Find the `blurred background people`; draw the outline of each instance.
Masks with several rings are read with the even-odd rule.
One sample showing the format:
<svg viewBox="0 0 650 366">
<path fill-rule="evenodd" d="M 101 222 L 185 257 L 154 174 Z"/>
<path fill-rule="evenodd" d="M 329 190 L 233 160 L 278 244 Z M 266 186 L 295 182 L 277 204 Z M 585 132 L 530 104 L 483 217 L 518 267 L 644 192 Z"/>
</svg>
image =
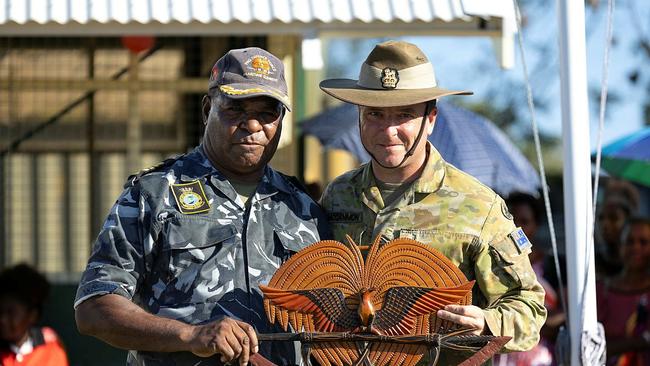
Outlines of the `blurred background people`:
<svg viewBox="0 0 650 366">
<path fill-rule="evenodd" d="M 623 227 L 628 218 L 636 214 L 639 206 L 639 192 L 631 183 L 614 179 L 609 179 L 605 188 L 602 203 L 598 209 L 597 220 L 595 259 L 597 277 L 599 278 L 616 275 L 620 272 L 622 265 L 620 254 L 621 239 Z"/>
<path fill-rule="evenodd" d="M 530 351 L 506 354 L 496 356 L 494 364 L 498 366 L 547 366 L 554 365 L 553 358 L 553 345 L 559 326 L 566 320 L 560 308 L 557 290 L 546 279 L 545 272 L 550 270 L 549 264 L 552 264 L 551 258 L 546 255 L 550 245 L 545 245 L 539 242 L 537 233 L 542 223 L 543 212 L 541 202 L 532 195 L 524 193 L 512 193 L 505 200 L 516 226 L 521 227 L 525 234 L 533 244 L 532 251 L 529 255 L 530 260 L 538 280 L 545 290 L 545 306 L 548 312 L 547 320 L 541 331 L 541 338 L 539 344 Z"/>
<path fill-rule="evenodd" d="M 645 366 L 650 365 L 650 319 L 648 315 L 650 308 L 649 304 L 650 294 L 650 218 L 631 218 L 622 231 L 623 237 L 619 256 L 621 260 L 622 267 L 619 273 L 604 278 L 597 282 L 597 297 L 598 317 L 605 329 L 607 344 L 608 365 L 625 366 Z"/>
<path fill-rule="evenodd" d="M 37 326 L 44 304 L 49 292 L 50 285 L 44 276 L 26 264 L 21 264 L 8 268 L 0 272 L 0 365 L 5 366 L 21 365 L 26 366 L 68 366 L 66 353 L 56 333 L 50 328 Z"/>
</svg>

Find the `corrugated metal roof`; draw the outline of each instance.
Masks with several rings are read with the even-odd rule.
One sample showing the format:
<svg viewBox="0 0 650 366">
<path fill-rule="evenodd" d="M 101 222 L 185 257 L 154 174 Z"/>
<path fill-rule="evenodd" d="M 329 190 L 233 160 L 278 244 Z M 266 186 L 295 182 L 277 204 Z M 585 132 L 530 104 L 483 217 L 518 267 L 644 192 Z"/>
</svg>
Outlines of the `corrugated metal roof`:
<svg viewBox="0 0 650 366">
<path fill-rule="evenodd" d="M 512 18 L 512 1 L 506 0 L 491 0 L 489 8 L 485 6 L 485 0 L 0 0 L 0 26 L 7 24 L 115 24 L 219 24 L 326 23 L 357 23 L 430 22 L 436 20 L 448 22 L 459 20 L 469 21 L 475 16 L 486 18 Z"/>
</svg>

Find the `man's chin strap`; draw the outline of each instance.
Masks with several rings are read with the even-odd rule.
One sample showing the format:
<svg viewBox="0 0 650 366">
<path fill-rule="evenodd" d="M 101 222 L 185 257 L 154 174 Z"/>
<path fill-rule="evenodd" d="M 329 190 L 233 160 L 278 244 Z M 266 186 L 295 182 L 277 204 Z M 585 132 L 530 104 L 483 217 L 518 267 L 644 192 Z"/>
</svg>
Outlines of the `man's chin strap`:
<svg viewBox="0 0 650 366">
<path fill-rule="evenodd" d="M 368 149 L 363 142 L 363 138 L 361 141 L 362 145 L 374 161 L 376 163 L 383 168 L 388 169 L 394 169 L 398 168 L 404 164 L 408 158 L 414 154 L 415 149 L 418 145 L 421 138 L 423 134 L 426 123 L 426 119 L 428 115 L 431 111 L 436 105 L 436 100 L 427 101 L 423 117 L 422 118 L 420 128 L 417 136 L 415 141 L 411 147 L 406 153 L 403 159 L 398 165 L 394 166 L 386 166 L 379 162 L 375 157 Z M 359 110 L 359 129 L 361 132 L 361 113 Z"/>
</svg>

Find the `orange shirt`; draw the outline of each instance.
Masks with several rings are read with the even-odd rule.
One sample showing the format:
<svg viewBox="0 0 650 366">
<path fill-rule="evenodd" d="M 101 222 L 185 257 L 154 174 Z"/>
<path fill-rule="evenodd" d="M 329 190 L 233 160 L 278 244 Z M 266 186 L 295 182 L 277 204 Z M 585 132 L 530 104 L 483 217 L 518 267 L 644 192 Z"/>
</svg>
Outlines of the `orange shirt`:
<svg viewBox="0 0 650 366">
<path fill-rule="evenodd" d="M 33 343 L 33 347 L 32 351 L 26 354 L 18 355 L 11 350 L 7 349 L 0 350 L 0 364 L 3 366 L 68 366 L 68 360 L 64 349 L 56 333 L 50 328 L 44 327 L 30 332 L 31 339 Z M 33 336 L 35 332 L 37 336 Z"/>
</svg>

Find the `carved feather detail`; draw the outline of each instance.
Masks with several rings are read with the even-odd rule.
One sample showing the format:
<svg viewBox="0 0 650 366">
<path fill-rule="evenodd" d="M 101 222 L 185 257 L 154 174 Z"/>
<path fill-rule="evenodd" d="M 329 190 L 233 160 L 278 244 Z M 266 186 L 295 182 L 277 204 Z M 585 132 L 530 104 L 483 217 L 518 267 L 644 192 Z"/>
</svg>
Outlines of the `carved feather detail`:
<svg viewBox="0 0 650 366">
<path fill-rule="evenodd" d="M 462 272 L 444 255 L 430 246 L 408 239 L 396 239 L 382 245 L 378 238 L 370 248 L 365 261 L 358 246 L 349 237 L 350 245 L 331 240 L 318 242 L 298 252 L 280 267 L 273 277 L 268 286 L 259 286 L 265 297 L 264 303 L 266 314 L 272 323 L 277 321 L 286 331 L 290 324 L 294 331 L 321 332 L 368 332 L 390 336 L 403 335 L 418 335 L 455 329 L 456 325 L 436 319 L 436 311 L 448 304 L 471 304 L 471 291 L 474 281 L 468 281 Z M 373 365 L 379 366 L 400 364 L 410 366 L 418 362 L 425 350 L 424 346 L 384 343 L 373 343 L 364 347 L 370 347 L 368 357 Z M 353 365 L 364 351 L 359 344 L 341 342 L 329 344 L 318 344 L 313 351 L 314 357 L 323 365 Z"/>
</svg>

